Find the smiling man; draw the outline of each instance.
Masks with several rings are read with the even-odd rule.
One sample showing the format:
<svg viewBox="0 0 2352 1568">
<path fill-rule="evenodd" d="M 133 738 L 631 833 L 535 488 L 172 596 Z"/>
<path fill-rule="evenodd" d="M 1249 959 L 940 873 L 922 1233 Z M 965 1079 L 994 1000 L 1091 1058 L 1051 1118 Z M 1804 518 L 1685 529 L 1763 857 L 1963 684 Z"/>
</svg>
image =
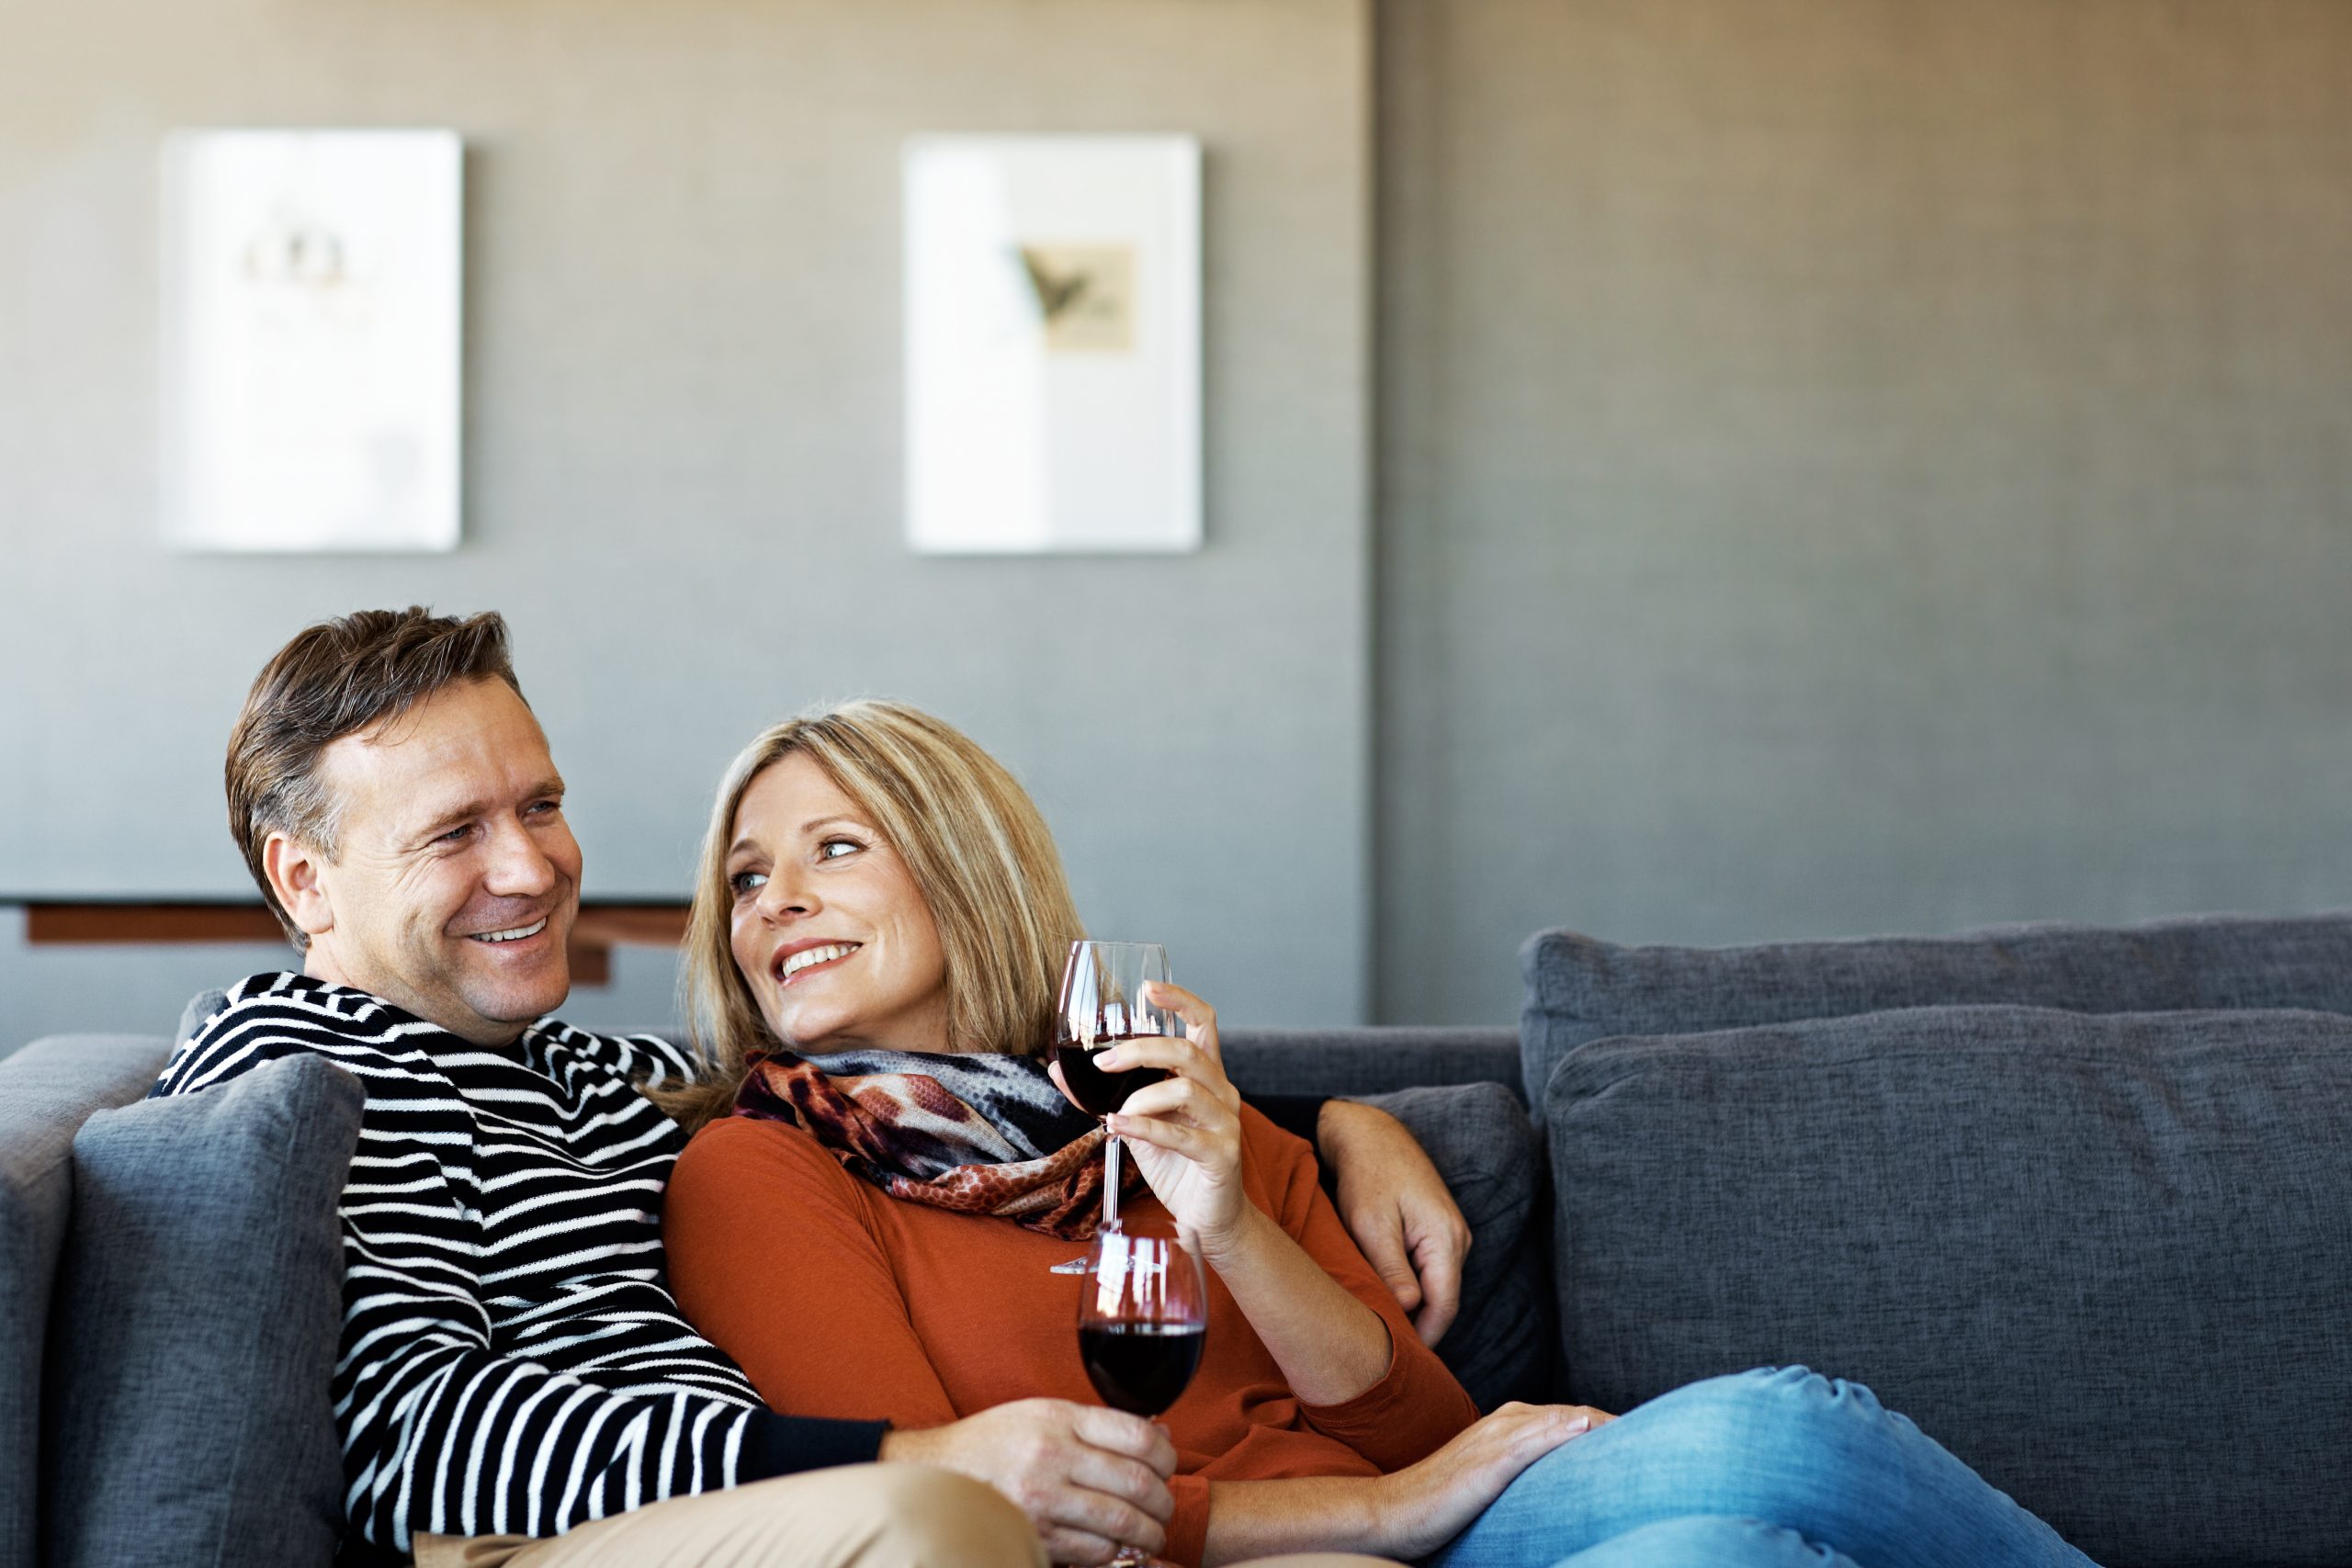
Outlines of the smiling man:
<svg viewBox="0 0 2352 1568">
<path fill-rule="evenodd" d="M 476 1043 L 499 1044 L 562 1002 L 570 988 L 565 942 L 577 912 L 581 853 L 561 812 L 564 790 L 537 722 L 505 673 L 441 684 L 402 713 L 334 739 L 316 754 L 309 784 L 330 807 L 317 820 L 243 836 L 249 859 L 258 852 L 260 881 L 306 953 L 306 975 L 379 997 Z M 232 791 L 251 795 L 243 818 L 293 782 L 266 763 Z M 248 710 L 251 731 L 272 722 Z M 263 740 L 250 749 L 265 756 L 278 749 Z"/>
<path fill-rule="evenodd" d="M 165 1067 L 157 1094 L 193 1093 L 287 1055 L 315 1052 L 350 1069 L 367 1090 L 361 1134 L 339 1208 L 345 1250 L 344 1324 L 334 1395 L 345 1461 L 350 1560 L 558 1568 L 600 1562 L 775 1564 L 776 1568 L 1103 1560 L 1119 1545 L 1159 1546 L 1174 1452 L 1150 1424 L 1110 1409 L 1030 1399 L 923 1431 L 767 1411 L 739 1368 L 687 1325 L 666 1287 L 660 1240 L 661 1197 L 685 1137 L 639 1090 L 691 1076 L 695 1064 L 659 1036 L 594 1036 L 546 1017 L 569 993 L 566 940 L 577 912 L 582 855 L 563 816 L 565 784 L 514 675 L 500 616 L 443 617 L 414 609 L 360 613 L 304 629 L 261 671 L 231 738 L 226 771 L 231 829 L 255 880 L 303 958 L 301 971 L 248 977 Z M 1427 1164 L 1377 1141 L 1363 1160 L 1412 1203 L 1449 1205 Z M 1427 1223 L 1380 1238 L 1390 1250 L 1433 1251 Z"/>
</svg>

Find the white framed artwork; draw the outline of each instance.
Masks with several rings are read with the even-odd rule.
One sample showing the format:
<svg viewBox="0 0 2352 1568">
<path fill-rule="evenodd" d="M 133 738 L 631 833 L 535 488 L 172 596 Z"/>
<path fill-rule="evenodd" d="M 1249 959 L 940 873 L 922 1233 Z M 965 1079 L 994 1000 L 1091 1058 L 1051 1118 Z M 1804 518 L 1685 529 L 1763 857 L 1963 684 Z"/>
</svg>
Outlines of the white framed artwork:
<svg viewBox="0 0 2352 1568">
<path fill-rule="evenodd" d="M 232 130 L 175 133 L 164 143 L 162 344 L 163 525 L 165 542 L 187 549 L 228 551 L 447 551 L 458 546 L 460 525 L 462 140 L 444 130 Z"/>
<path fill-rule="evenodd" d="M 928 553 L 1179 552 L 1198 549 L 1202 537 L 1200 143 L 1184 136 L 938 136 L 911 139 L 904 152 L 905 468 L 907 536 L 912 549 Z"/>
</svg>

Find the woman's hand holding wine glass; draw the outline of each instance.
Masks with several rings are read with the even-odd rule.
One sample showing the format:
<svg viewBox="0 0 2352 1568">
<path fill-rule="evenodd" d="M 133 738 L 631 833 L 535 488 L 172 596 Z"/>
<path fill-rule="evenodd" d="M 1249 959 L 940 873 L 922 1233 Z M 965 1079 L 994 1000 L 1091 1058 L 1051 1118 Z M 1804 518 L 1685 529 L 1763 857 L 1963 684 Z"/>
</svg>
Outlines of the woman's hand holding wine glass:
<svg viewBox="0 0 2352 1568">
<path fill-rule="evenodd" d="M 1172 1216 L 1188 1248 L 1215 1259 L 1235 1227 L 1256 1214 L 1241 1188 L 1239 1096 L 1224 1074 L 1214 1008 L 1170 980 L 1166 949 L 1156 944 L 1080 940 L 1072 944 L 1058 994 L 1050 1073 L 1061 1091 L 1082 1109 L 1101 1117 L 1114 1135 L 1106 1148 L 1104 1224 L 1117 1224 L 1118 1157 L 1124 1147 L 1138 1159 L 1140 1172 Z M 1055 1270 L 1075 1272 L 1081 1259 Z"/>
<path fill-rule="evenodd" d="M 1146 986 L 1144 998 L 1182 1020 L 1186 1033 L 1129 1039 L 1121 1043 L 1102 1065 L 1107 1069 L 1153 1067 L 1165 1075 L 1134 1092 L 1106 1124 L 1125 1144 L 1148 1185 L 1170 1213 L 1186 1247 L 1215 1261 L 1227 1252 L 1236 1228 L 1259 1215 L 1243 1192 L 1239 1097 L 1223 1069 L 1215 1010 L 1194 994 L 1168 981 Z"/>
<path fill-rule="evenodd" d="M 1213 1267 L 1299 1398 L 1311 1404 L 1342 1404 L 1376 1383 L 1392 1360 L 1389 1332 L 1375 1310 L 1351 1296 L 1281 1226 L 1249 1200 L 1244 1188 L 1239 1098 L 1224 1071 L 1215 1009 L 1168 979 L 1164 949 L 1138 944 L 1074 942 L 1058 1004 L 1052 1072 L 1074 1102 L 1102 1116 L 1114 1136 L 1106 1148 L 1106 1201 L 1116 1190 L 1119 1151 L 1128 1149 L 1178 1229 L 1182 1245 Z"/>
</svg>

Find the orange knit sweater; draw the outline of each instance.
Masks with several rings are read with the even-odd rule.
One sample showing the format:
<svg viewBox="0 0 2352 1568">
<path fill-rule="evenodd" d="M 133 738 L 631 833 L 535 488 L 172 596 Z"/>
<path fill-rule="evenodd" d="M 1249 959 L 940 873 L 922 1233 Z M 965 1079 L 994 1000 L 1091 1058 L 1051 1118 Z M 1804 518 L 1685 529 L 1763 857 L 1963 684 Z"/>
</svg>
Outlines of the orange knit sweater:
<svg viewBox="0 0 2352 1568">
<path fill-rule="evenodd" d="M 1040 1395 L 1099 1404 L 1080 1363 L 1076 1323 L 1080 1280 L 1048 1271 L 1075 1247 L 1007 1223 L 899 1201 L 849 1174 L 804 1131 L 783 1123 L 733 1117 L 706 1127 L 679 1159 L 666 1196 L 665 1234 L 673 1287 L 689 1319 L 742 1366 L 771 1408 L 798 1416 L 882 1418 L 906 1428 L 940 1425 L 1012 1400 Z M 1475 1419 L 1477 1412 L 1354 1247 L 1320 1188 L 1309 1146 L 1244 1107 L 1244 1171 L 1246 1194 L 1387 1325 L 1393 1353 L 1382 1381 L 1345 1405 L 1312 1408 L 1299 1402 L 1221 1281 L 1209 1272 L 1210 1326 L 1202 1364 L 1187 1392 L 1162 1419 L 1180 1455 L 1166 1558 L 1197 1565 L 1204 1551 L 1211 1480 L 1376 1474 L 1422 1459 Z M 1127 1204 L 1130 1216 L 1167 1217 L 1148 1192 Z"/>
</svg>

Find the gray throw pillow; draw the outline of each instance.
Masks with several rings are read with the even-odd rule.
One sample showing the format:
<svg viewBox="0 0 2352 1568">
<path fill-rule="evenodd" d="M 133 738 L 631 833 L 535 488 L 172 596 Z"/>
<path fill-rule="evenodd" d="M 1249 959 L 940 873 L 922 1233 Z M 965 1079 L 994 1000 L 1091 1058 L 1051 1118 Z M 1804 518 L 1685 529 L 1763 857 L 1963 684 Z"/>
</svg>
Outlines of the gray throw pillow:
<svg viewBox="0 0 2352 1568">
<path fill-rule="evenodd" d="M 2100 1562 L 2145 1568 L 2352 1562 L 2352 1017 L 2287 1010 L 2090 1016 L 2028 1008 L 1914 1010 L 1701 1035 L 1601 1040 L 1569 1054 L 1547 1093 L 1563 1351 L 1571 1397 L 1619 1411 L 1692 1380 L 1755 1365 L 1799 1363 L 1862 1382 Z"/>
<path fill-rule="evenodd" d="M 1460 1314 L 1436 1349 L 1483 1411 L 1512 1399 L 1543 1400 L 1550 1382 L 1552 1289 L 1538 1204 L 1544 1186 L 1542 1147 L 1523 1105 L 1500 1083 L 1408 1089 L 1363 1100 L 1396 1116 L 1417 1138 L 1445 1181 L 1472 1230 L 1472 1245 L 1464 1264 Z"/>
<path fill-rule="evenodd" d="M 0 1564 L 31 1564 L 36 1559 L 42 1365 L 57 1266 L 71 1223 L 73 1194 L 72 1138 L 92 1112 L 135 1100 L 152 1086 L 164 1058 L 164 1042 L 153 1037 L 76 1035 L 39 1041 L 0 1062 Z"/>
<path fill-rule="evenodd" d="M 51 1563 L 61 1568 L 113 1568 L 126 1562 L 201 1562 L 211 1568 L 329 1563 L 342 1526 L 342 1471 L 330 1393 L 341 1319 L 342 1245 L 336 1210 L 359 1129 L 364 1095 L 358 1081 L 319 1056 L 296 1056 L 266 1065 L 200 1093 L 152 1100 L 93 1116 L 74 1141 L 75 1202 L 51 1337 L 43 1492 Z"/>
<path fill-rule="evenodd" d="M 1888 937 L 1714 949 L 1616 945 L 1563 930 L 1539 931 L 1521 950 L 1526 998 L 1521 1033 L 1523 1077 L 1531 1105 L 1539 1106 L 1559 1058 L 1586 1041 L 1622 1035 L 1679 1034 L 1917 1007 L 2018 1004 L 2096 1014 L 2219 1009 L 2305 1009 L 2352 1013 L 2352 912 L 2273 919 L 2198 915 L 2131 927 L 2045 924 L 1994 927 L 1947 937 Z"/>
</svg>

